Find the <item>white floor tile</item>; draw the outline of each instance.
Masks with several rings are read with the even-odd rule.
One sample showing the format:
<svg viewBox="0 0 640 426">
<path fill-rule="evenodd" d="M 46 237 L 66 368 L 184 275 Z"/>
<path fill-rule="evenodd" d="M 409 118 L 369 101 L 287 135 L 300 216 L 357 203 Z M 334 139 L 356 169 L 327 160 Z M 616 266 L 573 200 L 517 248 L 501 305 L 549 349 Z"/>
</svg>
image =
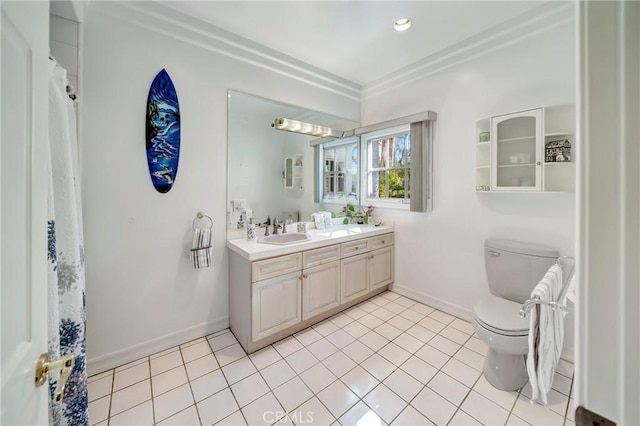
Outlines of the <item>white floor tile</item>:
<svg viewBox="0 0 640 426">
<path fill-rule="evenodd" d="M 400 413 L 392 423 L 393 426 L 406 426 L 429 425 L 433 425 L 433 423 L 431 422 L 413 407 L 409 405 Z"/>
<path fill-rule="evenodd" d="M 374 376 L 377 380 L 382 381 L 397 368 L 395 365 L 376 353 L 375 353 L 360 365 L 368 372 Z"/>
<path fill-rule="evenodd" d="M 231 363 L 239 359 L 246 357 L 246 354 L 242 348 L 238 343 L 234 344 L 214 352 L 216 361 L 221 367 Z"/>
<path fill-rule="evenodd" d="M 205 342 L 206 344 L 207 340 L 206 337 L 201 337 L 199 338 L 198 338 L 182 344 L 178 347 L 180 347 L 180 349 L 184 349 L 196 344 L 203 342 Z"/>
<path fill-rule="evenodd" d="M 332 322 L 338 327 L 341 328 L 345 327 L 348 324 L 354 321 L 351 317 L 343 313 L 340 313 L 328 319 Z"/>
<path fill-rule="evenodd" d="M 196 343 L 192 345 L 185 348 L 181 349 L 182 355 L 185 363 L 192 361 L 201 357 L 213 353 L 207 341 L 201 341 L 203 342 Z"/>
<path fill-rule="evenodd" d="M 484 363 L 486 358 L 483 356 L 465 347 L 463 347 L 454 354 L 454 358 L 479 371 L 483 371 Z"/>
<path fill-rule="evenodd" d="M 284 358 L 303 348 L 303 345 L 295 338 L 292 336 L 275 343 L 273 346 L 282 357 Z"/>
<path fill-rule="evenodd" d="M 344 426 L 382 426 L 387 424 L 372 410 L 364 402 L 360 401 L 346 412 L 339 420 L 340 424 Z"/>
<path fill-rule="evenodd" d="M 383 323 L 374 330 L 377 333 L 389 340 L 392 340 L 399 336 L 402 332 L 402 331 L 393 326 L 388 323 Z"/>
<path fill-rule="evenodd" d="M 147 380 L 140 382 L 112 394 L 111 409 L 110 416 L 113 416 L 139 404 L 143 402 L 151 399 L 151 390 L 150 381 L 148 378 Z"/>
<path fill-rule="evenodd" d="M 457 407 L 449 402 L 441 396 L 428 388 L 424 388 L 411 403 L 411 405 L 429 419 L 429 420 L 438 425 L 443 425 L 447 424 L 454 414 L 457 409 Z"/>
<path fill-rule="evenodd" d="M 149 356 L 150 360 L 152 360 L 174 352 L 179 351 L 179 347 L 177 346 L 176 346 L 156 353 Z"/>
<path fill-rule="evenodd" d="M 237 341 L 232 333 L 228 332 L 211 338 L 207 338 L 212 351 L 215 352 L 222 349 L 232 345 L 237 344 Z"/>
<path fill-rule="evenodd" d="M 379 384 L 379 382 L 375 377 L 359 366 L 357 366 L 352 370 L 350 371 L 341 378 L 341 381 L 347 385 L 353 392 L 361 398 L 363 397 Z"/>
<path fill-rule="evenodd" d="M 513 392 L 499 390 L 490 384 L 483 375 L 478 380 L 473 388 L 477 392 L 508 411 L 511 411 L 515 401 L 518 396 L 518 392 L 512 391 Z"/>
<path fill-rule="evenodd" d="M 368 313 L 370 313 L 375 310 L 379 308 L 379 306 L 377 304 L 373 303 L 370 301 L 365 301 L 358 305 L 358 307 Z"/>
<path fill-rule="evenodd" d="M 408 405 L 404 400 L 394 393 L 386 386 L 384 384 L 380 384 L 363 399 L 366 404 L 386 422 L 389 423 Z"/>
<path fill-rule="evenodd" d="M 467 414 L 463 411 L 459 409 L 456 413 L 451 420 L 449 424 L 451 426 L 466 426 L 482 424 L 480 422 Z"/>
<path fill-rule="evenodd" d="M 575 411 L 574 400 L 572 399 L 570 399 L 568 403 L 567 411 L 566 416 L 567 419 L 573 422 L 575 422 Z"/>
<path fill-rule="evenodd" d="M 107 377 L 112 377 L 114 373 L 114 369 L 111 369 L 98 374 L 94 374 L 94 375 L 88 377 L 87 381 L 90 383 L 97 380 L 106 378 Z"/>
<path fill-rule="evenodd" d="M 358 320 L 358 323 L 359 322 L 368 328 L 373 330 L 384 322 L 380 319 L 370 314 L 367 314 Z"/>
<path fill-rule="evenodd" d="M 445 324 L 450 324 L 456 318 L 453 316 L 448 314 L 437 310 L 428 315 L 432 318 Z"/>
<path fill-rule="evenodd" d="M 137 365 L 122 371 L 116 371 L 114 377 L 113 388 L 114 392 L 122 389 L 131 385 L 150 378 L 149 362 L 144 362 Z"/>
<path fill-rule="evenodd" d="M 415 323 L 407 319 L 400 316 L 395 316 L 397 317 L 392 318 L 387 322 L 400 330 L 404 331 L 413 326 Z"/>
<path fill-rule="evenodd" d="M 378 351 L 380 355 L 395 365 L 399 366 L 405 362 L 411 355 L 411 354 L 396 344 L 391 342 Z"/>
<path fill-rule="evenodd" d="M 388 290 L 381 294 L 380 296 L 385 298 L 391 301 L 393 301 L 401 297 L 401 295 L 390 290 Z"/>
<path fill-rule="evenodd" d="M 439 335 L 431 339 L 427 344 L 445 353 L 450 356 L 451 356 L 462 346 L 458 344 Z"/>
<path fill-rule="evenodd" d="M 431 365 L 416 356 L 412 356 L 400 367 L 403 371 L 407 372 L 410 376 L 414 378 L 424 385 L 426 384 L 434 377 L 438 370 Z"/>
<path fill-rule="evenodd" d="M 286 412 L 290 412 L 312 397 L 314 395 L 299 377 L 295 377 L 272 391 Z"/>
<path fill-rule="evenodd" d="M 523 395 L 520 395 L 513 409 L 513 414 L 527 422 L 534 425 L 544 424 L 545 425 L 563 425 L 564 418 L 557 413 L 538 404 L 530 404 L 529 398 Z"/>
<path fill-rule="evenodd" d="M 307 348 L 317 359 L 322 360 L 339 350 L 327 340 L 323 338 L 311 344 Z"/>
<path fill-rule="evenodd" d="M 370 302 L 379 306 L 383 306 L 389 303 L 391 301 L 390 300 L 386 298 L 379 295 L 375 297 L 368 300 L 370 301 Z"/>
<path fill-rule="evenodd" d="M 403 296 L 401 296 L 396 299 L 395 298 L 395 302 L 405 307 L 405 308 L 409 308 L 419 303 L 413 300 Z"/>
<path fill-rule="evenodd" d="M 424 385 L 399 368 L 386 378 L 383 383 L 390 389 L 406 401 L 410 402 L 424 386 Z"/>
<path fill-rule="evenodd" d="M 561 393 L 568 396 L 570 395 L 571 387 L 571 379 L 564 376 L 558 373 L 556 373 L 552 384 L 552 388 Z"/>
<path fill-rule="evenodd" d="M 259 373 L 254 373 L 254 374 L 241 380 L 235 384 L 231 385 L 231 389 L 240 407 L 244 407 L 265 394 L 270 390 L 268 386 Z"/>
<path fill-rule="evenodd" d="M 367 314 L 367 312 L 356 306 L 345 311 L 345 314 L 352 318 L 352 319 L 357 320 L 361 318 Z"/>
<path fill-rule="evenodd" d="M 100 379 L 89 382 L 87 386 L 89 402 L 102 398 L 112 393 L 113 377 L 112 375 L 109 375 Z"/>
<path fill-rule="evenodd" d="M 100 422 L 109 418 L 109 411 L 111 399 L 110 393 L 109 395 L 89 402 L 88 409 L 89 419 L 89 423 L 92 425 Z"/>
<path fill-rule="evenodd" d="M 449 325 L 452 327 L 469 335 L 473 335 L 474 331 L 473 327 L 470 322 L 465 321 L 459 318 L 457 318 Z"/>
<path fill-rule="evenodd" d="M 555 412 L 564 417 L 569 398 L 565 395 L 558 392 L 551 388 L 547 396 L 547 407 L 551 410 Z M 521 395 L 529 399 L 530 399 L 532 395 L 531 384 L 528 382 L 522 389 Z"/>
<path fill-rule="evenodd" d="M 453 358 L 442 368 L 442 371 L 460 382 L 471 389 L 481 374 L 480 372 Z"/>
<path fill-rule="evenodd" d="M 251 354 L 250 353 L 249 357 L 257 368 L 260 370 L 274 363 L 282 358 L 278 352 L 271 346 L 269 346 L 259 351 Z"/>
<path fill-rule="evenodd" d="M 217 426 L 246 426 L 246 422 L 242 413 L 240 410 L 239 410 L 234 413 L 214 424 Z"/>
<path fill-rule="evenodd" d="M 327 320 L 324 321 L 313 326 L 314 331 L 315 330 L 324 337 L 338 330 L 337 326 L 331 322 Z"/>
<path fill-rule="evenodd" d="M 204 375 L 190 382 L 191 387 L 194 395 L 195 401 L 198 402 L 226 388 L 228 385 L 221 370 L 219 369 Z"/>
<path fill-rule="evenodd" d="M 421 314 L 426 316 L 435 311 L 434 310 L 434 309 L 423 304 L 419 303 L 416 304 L 411 306 L 409 309 L 417 312 Z"/>
<path fill-rule="evenodd" d="M 305 329 L 294 335 L 297 340 L 305 346 L 307 346 L 321 339 L 323 336 L 310 326 L 309 328 Z"/>
<path fill-rule="evenodd" d="M 335 418 L 339 418 L 354 405 L 358 402 L 358 396 L 354 393 L 344 384 L 340 381 L 336 381 L 322 391 L 316 395 L 329 410 Z"/>
<path fill-rule="evenodd" d="M 338 378 L 320 362 L 304 372 L 300 374 L 300 377 L 311 390 L 315 393 L 317 393 L 335 381 Z"/>
<path fill-rule="evenodd" d="M 382 307 L 381 307 L 370 313 L 374 316 L 383 321 L 387 321 L 397 315 L 390 311 L 389 311 Z"/>
<path fill-rule="evenodd" d="M 429 316 L 426 317 L 417 323 L 419 325 L 437 334 L 438 333 L 446 327 L 446 325 L 434 319 Z"/>
<path fill-rule="evenodd" d="M 253 426 L 256 425 L 271 425 L 286 414 L 281 406 L 273 394 L 270 392 L 243 408 L 241 410 L 248 424 Z"/>
<path fill-rule="evenodd" d="M 380 349 L 390 341 L 374 331 L 370 331 L 370 332 L 357 339 L 374 351 L 376 351 Z"/>
<path fill-rule="evenodd" d="M 157 425 L 167 426 L 172 425 L 170 426 L 200 425 L 199 417 L 195 405 L 194 405 L 179 412 L 164 420 L 157 423 Z"/>
<path fill-rule="evenodd" d="M 330 342 L 339 349 L 341 349 L 355 340 L 355 338 L 346 332 L 341 329 L 329 335 L 325 338 Z"/>
<path fill-rule="evenodd" d="M 412 354 L 416 352 L 420 348 L 425 344 L 422 341 L 406 333 L 405 332 L 392 341 L 397 345 Z"/>
<path fill-rule="evenodd" d="M 472 337 L 466 342 L 464 346 L 471 350 L 472 350 L 484 356 L 486 356 L 488 351 L 488 346 L 481 340 L 475 337 Z"/>
<path fill-rule="evenodd" d="M 186 371 L 184 366 L 180 366 L 152 377 L 152 392 L 154 397 L 155 397 L 188 382 Z"/>
<path fill-rule="evenodd" d="M 193 380 L 205 374 L 215 370 L 219 368 L 215 358 L 213 354 L 210 354 L 189 363 L 185 364 L 186 369 L 189 380 Z"/>
<path fill-rule="evenodd" d="M 211 425 L 223 419 L 238 410 L 238 406 L 229 388 L 223 390 L 201 401 L 196 404 L 201 421 L 203 425 Z"/>
<path fill-rule="evenodd" d="M 153 404 L 156 421 L 161 421 L 179 412 L 188 407 L 192 406 L 195 402 L 193 398 L 189 384 L 185 384 L 181 386 L 154 398 Z"/>
<path fill-rule="evenodd" d="M 430 389 L 442 396 L 455 405 L 459 406 L 467 395 L 470 389 L 452 378 L 441 372 L 439 372 L 427 385 Z"/>
<path fill-rule="evenodd" d="M 462 346 L 470 337 L 470 335 L 456 329 L 450 326 L 448 326 L 440 332 L 440 335 Z"/>
<path fill-rule="evenodd" d="M 418 324 L 416 324 L 407 330 L 406 333 L 410 335 L 424 343 L 426 343 L 434 337 L 436 336 L 436 333 Z"/>
<path fill-rule="evenodd" d="M 515 414 L 511 413 L 505 425 L 510 426 L 529 426 L 530 424 L 515 415 Z"/>
<path fill-rule="evenodd" d="M 427 344 L 415 353 L 415 357 L 416 356 L 430 364 L 438 369 L 442 368 L 450 358 L 448 355 L 432 347 Z"/>
<path fill-rule="evenodd" d="M 425 317 L 425 315 L 410 309 L 406 309 L 399 313 L 399 317 L 400 316 L 413 322 L 413 323 L 417 323 Z"/>
<path fill-rule="evenodd" d="M 559 361 L 556 369 L 557 373 L 564 375 L 565 377 L 572 378 L 574 374 L 574 364 L 563 359 L 560 359 Z"/>
<path fill-rule="evenodd" d="M 271 389 L 274 389 L 292 378 L 296 375 L 294 371 L 284 360 L 281 360 L 259 371 Z"/>
<path fill-rule="evenodd" d="M 482 423 L 487 425 L 498 424 L 504 424 L 509 416 L 509 412 L 481 395 L 475 391 L 471 391 L 461 406 L 461 409 Z"/>
<path fill-rule="evenodd" d="M 229 384 L 231 385 L 239 381 L 244 378 L 249 376 L 258 371 L 248 357 L 243 357 L 245 358 L 240 359 L 221 368 Z"/>
<path fill-rule="evenodd" d="M 123 365 L 115 368 L 116 373 L 144 363 L 148 364 L 149 358 L 150 357 L 144 357 L 142 358 L 141 358 Z"/>
<path fill-rule="evenodd" d="M 373 351 L 361 342 L 356 340 L 342 349 L 342 352 L 346 354 L 350 358 L 357 363 L 360 363 L 373 354 Z"/>
<path fill-rule="evenodd" d="M 332 424 L 335 419 L 332 415 L 320 401 L 317 397 L 313 397 L 299 407 L 294 412 L 289 413 L 289 417 L 297 424 L 311 426 L 324 426 Z"/>
<path fill-rule="evenodd" d="M 182 356 L 180 350 L 169 353 L 150 360 L 151 375 L 156 375 L 169 370 L 177 367 L 183 364 Z"/>
<path fill-rule="evenodd" d="M 110 418 L 109 424 L 115 426 L 138 426 L 153 425 L 154 422 L 152 405 L 151 401 L 147 401 L 119 414 Z"/>
<path fill-rule="evenodd" d="M 385 309 L 397 315 L 405 310 L 406 310 L 406 308 L 399 304 L 392 301 L 384 306 Z"/>
<path fill-rule="evenodd" d="M 322 363 L 338 378 L 342 376 L 350 370 L 356 366 L 355 362 L 343 353 L 339 351 L 323 360 Z"/>
<path fill-rule="evenodd" d="M 299 374 L 311 367 L 319 362 L 305 347 L 285 358 L 286 362 L 290 365 L 297 374 Z"/>
</svg>

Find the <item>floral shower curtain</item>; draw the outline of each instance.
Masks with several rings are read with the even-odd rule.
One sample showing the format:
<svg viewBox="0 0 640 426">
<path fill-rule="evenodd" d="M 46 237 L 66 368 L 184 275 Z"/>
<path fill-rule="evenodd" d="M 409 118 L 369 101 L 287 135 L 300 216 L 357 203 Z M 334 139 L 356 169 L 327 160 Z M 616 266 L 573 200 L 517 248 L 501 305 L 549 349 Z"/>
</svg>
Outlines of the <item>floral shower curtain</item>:
<svg viewBox="0 0 640 426">
<path fill-rule="evenodd" d="M 88 425 L 88 405 L 86 363 L 85 318 L 85 291 L 82 219 L 80 199 L 80 185 L 78 171 L 77 138 L 74 106 L 67 94 L 67 75 L 63 68 L 52 61 L 49 85 L 49 138 L 50 160 L 48 239 L 49 281 L 49 359 L 57 359 L 70 353 L 75 354 L 75 364 L 66 384 L 63 401 L 59 403 L 52 402 L 60 372 L 51 375 L 49 380 L 50 400 L 50 425 Z"/>
</svg>

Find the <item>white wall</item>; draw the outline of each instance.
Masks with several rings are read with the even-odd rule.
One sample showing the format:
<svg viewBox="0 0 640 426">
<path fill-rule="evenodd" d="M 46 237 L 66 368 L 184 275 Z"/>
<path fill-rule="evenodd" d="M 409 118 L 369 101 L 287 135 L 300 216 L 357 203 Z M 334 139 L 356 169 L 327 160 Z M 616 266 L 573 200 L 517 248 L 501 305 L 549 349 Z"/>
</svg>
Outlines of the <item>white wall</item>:
<svg viewBox="0 0 640 426">
<path fill-rule="evenodd" d="M 99 371 L 225 327 L 228 323 L 228 275 L 225 243 L 227 152 L 227 89 L 233 89 L 357 120 L 360 106 L 358 101 L 275 71 L 271 68 L 252 64 L 126 22 L 120 18 L 143 22 L 133 10 L 120 11 L 123 6 L 110 2 L 93 2 L 86 12 L 83 87 L 84 108 L 82 141 L 83 193 L 86 262 L 87 344 L 90 372 Z M 154 76 L 165 67 L 176 85 L 181 108 L 182 130 L 180 166 L 174 188 L 166 194 L 156 192 L 149 179 L 145 150 L 145 117 L 148 88 Z M 188 256 L 192 236 L 191 223 L 198 209 L 210 215 L 215 223 L 213 267 L 196 271 L 191 268 Z"/>
<path fill-rule="evenodd" d="M 434 208 L 432 213 L 416 213 L 377 209 L 375 217 L 394 221 L 396 229 L 396 289 L 469 319 L 474 302 L 489 292 L 484 267 L 483 243 L 486 238 L 506 238 L 546 244 L 558 248 L 563 255 L 574 255 L 574 194 L 492 194 L 475 192 L 475 121 L 485 117 L 539 106 L 574 103 L 574 30 L 572 25 L 566 25 L 494 52 L 363 101 L 361 122 L 365 125 L 428 110 L 437 112 L 434 154 Z M 570 317 L 567 326 L 567 346 L 572 347 L 573 325 Z"/>
<path fill-rule="evenodd" d="M 79 46 L 79 23 L 62 17 L 50 14 L 50 53 L 58 62 L 62 66 L 67 70 L 67 77 L 71 85 L 76 89 L 78 88 L 78 68 Z"/>
</svg>

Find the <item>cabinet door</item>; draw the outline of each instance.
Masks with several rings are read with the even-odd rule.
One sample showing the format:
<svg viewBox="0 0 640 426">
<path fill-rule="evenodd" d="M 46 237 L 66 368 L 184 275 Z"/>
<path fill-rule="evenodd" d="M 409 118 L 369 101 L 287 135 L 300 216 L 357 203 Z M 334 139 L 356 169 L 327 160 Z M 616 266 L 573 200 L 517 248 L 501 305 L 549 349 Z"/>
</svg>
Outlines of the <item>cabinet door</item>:
<svg viewBox="0 0 640 426">
<path fill-rule="evenodd" d="M 284 177 L 285 175 L 284 183 L 284 187 L 289 189 L 294 187 L 293 186 L 293 166 L 294 162 L 292 157 L 286 157 L 285 160 L 285 164 Z"/>
<path fill-rule="evenodd" d="M 491 140 L 492 144 L 492 190 L 515 191 L 541 191 L 542 126 L 542 109 L 526 111 L 491 118 L 492 126 Z"/>
<path fill-rule="evenodd" d="M 330 263 L 303 270 L 303 308 L 302 319 L 305 320 L 340 305 L 340 261 L 335 261 Z"/>
<path fill-rule="evenodd" d="M 344 303 L 359 297 L 365 295 L 369 292 L 368 279 L 368 266 L 367 261 L 368 254 L 364 254 L 347 258 L 341 260 L 341 303 Z"/>
<path fill-rule="evenodd" d="M 370 253 L 368 257 L 369 285 L 369 291 L 371 291 L 394 282 L 394 247 L 389 247 L 383 249 L 377 250 Z"/>
<path fill-rule="evenodd" d="M 301 272 L 297 272 L 253 283 L 252 288 L 252 340 L 256 341 L 301 322 Z"/>
</svg>

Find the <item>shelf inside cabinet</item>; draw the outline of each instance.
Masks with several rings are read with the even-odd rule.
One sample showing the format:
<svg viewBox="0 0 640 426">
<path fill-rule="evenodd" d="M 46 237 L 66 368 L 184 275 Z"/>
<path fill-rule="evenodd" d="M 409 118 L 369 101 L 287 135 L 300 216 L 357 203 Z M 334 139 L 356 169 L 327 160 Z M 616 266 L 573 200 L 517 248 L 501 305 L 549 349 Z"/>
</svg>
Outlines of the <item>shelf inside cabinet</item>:
<svg viewBox="0 0 640 426">
<path fill-rule="evenodd" d="M 516 167 L 534 166 L 537 164 L 533 163 L 521 163 L 519 164 L 512 164 L 498 165 L 497 167 L 501 168 Z"/>
<path fill-rule="evenodd" d="M 530 136 L 526 136 L 513 138 L 503 139 L 497 141 L 498 143 L 513 142 L 523 141 L 535 139 L 537 137 L 534 135 Z"/>
</svg>

